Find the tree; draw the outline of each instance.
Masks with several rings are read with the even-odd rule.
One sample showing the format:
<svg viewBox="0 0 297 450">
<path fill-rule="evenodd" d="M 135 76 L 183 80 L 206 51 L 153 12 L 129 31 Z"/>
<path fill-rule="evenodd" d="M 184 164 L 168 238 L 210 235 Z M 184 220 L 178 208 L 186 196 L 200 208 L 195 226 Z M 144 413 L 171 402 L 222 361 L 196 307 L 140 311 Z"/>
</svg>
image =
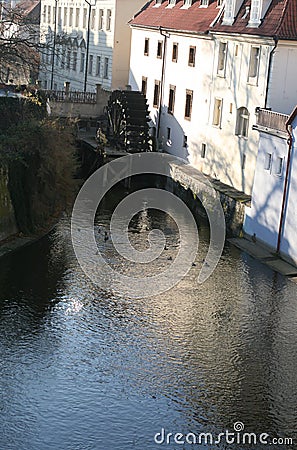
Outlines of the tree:
<svg viewBox="0 0 297 450">
<path fill-rule="evenodd" d="M 10 7 L 3 3 L 0 4 L 0 81 L 3 83 L 13 82 L 15 84 L 25 84 L 36 81 L 38 75 L 40 59 L 40 55 L 44 50 L 44 45 L 40 44 L 40 0 L 25 0 L 13 7 Z"/>
</svg>

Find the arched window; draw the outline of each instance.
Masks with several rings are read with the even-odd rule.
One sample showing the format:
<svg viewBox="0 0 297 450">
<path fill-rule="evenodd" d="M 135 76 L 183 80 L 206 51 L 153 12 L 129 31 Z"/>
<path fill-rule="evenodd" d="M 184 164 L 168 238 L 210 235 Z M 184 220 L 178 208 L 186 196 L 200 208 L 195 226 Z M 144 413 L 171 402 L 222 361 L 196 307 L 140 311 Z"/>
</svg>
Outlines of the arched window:
<svg viewBox="0 0 297 450">
<path fill-rule="evenodd" d="M 249 112 L 247 108 L 243 107 L 237 109 L 237 114 L 236 129 L 235 134 L 239 136 L 246 137 L 248 137 L 249 117 Z"/>
</svg>

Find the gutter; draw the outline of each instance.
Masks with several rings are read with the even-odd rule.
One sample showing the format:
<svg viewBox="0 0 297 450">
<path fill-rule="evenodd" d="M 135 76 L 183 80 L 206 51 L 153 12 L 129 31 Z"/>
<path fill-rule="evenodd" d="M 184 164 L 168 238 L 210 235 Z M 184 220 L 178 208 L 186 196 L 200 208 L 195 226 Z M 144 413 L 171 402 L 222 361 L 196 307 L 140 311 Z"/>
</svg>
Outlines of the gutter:
<svg viewBox="0 0 297 450">
<path fill-rule="evenodd" d="M 273 48 L 270 53 L 269 57 L 268 72 L 266 89 L 265 96 L 264 108 L 267 108 L 268 97 L 270 80 L 271 78 L 272 67 L 273 57 L 275 53 L 278 43 L 278 38 L 277 36 L 273 36 L 273 37 L 275 44 Z"/>
<path fill-rule="evenodd" d="M 290 170 L 290 166 L 292 150 L 293 140 L 292 129 L 291 125 L 287 123 L 286 126 L 287 131 L 289 135 L 288 141 L 288 150 L 287 163 L 285 179 L 284 186 L 283 197 L 282 201 L 281 214 L 278 233 L 278 237 L 276 253 L 279 254 L 280 252 L 281 241 L 283 230 L 284 222 L 284 218 L 287 200 L 288 182 Z"/>
<path fill-rule="evenodd" d="M 167 27 L 149 25 L 139 24 L 128 23 L 131 28 L 141 29 L 146 30 L 160 31 L 160 29 L 162 29 L 166 32 L 171 33 L 178 33 L 184 35 L 202 36 L 206 36 L 209 34 L 209 30 L 200 32 L 182 29 L 169 28 Z"/>
</svg>

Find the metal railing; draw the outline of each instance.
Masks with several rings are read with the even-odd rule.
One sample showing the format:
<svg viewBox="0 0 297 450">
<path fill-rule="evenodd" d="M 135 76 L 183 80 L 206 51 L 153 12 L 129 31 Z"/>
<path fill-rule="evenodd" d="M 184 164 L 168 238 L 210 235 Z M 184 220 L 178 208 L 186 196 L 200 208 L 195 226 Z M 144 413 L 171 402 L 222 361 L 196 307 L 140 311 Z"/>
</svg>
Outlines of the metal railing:
<svg viewBox="0 0 297 450">
<path fill-rule="evenodd" d="M 263 127 L 275 130 L 285 132 L 287 132 L 286 125 L 287 120 L 289 119 L 289 115 L 284 114 L 272 111 L 265 109 L 258 109 L 257 114 L 257 125 L 259 125 Z"/>
<path fill-rule="evenodd" d="M 47 96 L 50 100 L 58 102 L 65 102 L 82 103 L 95 104 L 96 102 L 96 93 L 84 92 L 79 92 L 71 91 L 67 92 L 63 91 L 55 91 L 47 90 L 46 93 Z"/>
</svg>

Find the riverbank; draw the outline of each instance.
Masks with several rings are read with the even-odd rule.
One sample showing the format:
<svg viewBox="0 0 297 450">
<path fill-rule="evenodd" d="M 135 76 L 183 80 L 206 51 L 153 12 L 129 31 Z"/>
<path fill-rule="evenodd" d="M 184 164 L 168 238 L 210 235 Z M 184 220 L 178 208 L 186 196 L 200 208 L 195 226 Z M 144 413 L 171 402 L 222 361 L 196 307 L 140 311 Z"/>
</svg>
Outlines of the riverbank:
<svg viewBox="0 0 297 450">
<path fill-rule="evenodd" d="M 234 245 L 241 250 L 247 253 L 254 258 L 260 261 L 268 266 L 273 270 L 285 276 L 292 278 L 297 276 L 297 267 L 285 260 L 279 255 L 275 253 L 272 249 L 265 245 L 257 241 L 255 242 L 248 236 L 239 237 L 233 238 L 228 239 L 229 242 Z"/>
<path fill-rule="evenodd" d="M 49 234 L 55 227 L 57 223 L 61 216 L 61 215 L 58 216 L 53 218 L 53 219 L 49 225 L 38 232 L 31 234 L 25 234 L 21 232 L 11 235 L 5 239 L 0 241 L 0 258 L 6 256 L 15 252 L 24 247 L 31 245 L 40 240 Z"/>
</svg>

